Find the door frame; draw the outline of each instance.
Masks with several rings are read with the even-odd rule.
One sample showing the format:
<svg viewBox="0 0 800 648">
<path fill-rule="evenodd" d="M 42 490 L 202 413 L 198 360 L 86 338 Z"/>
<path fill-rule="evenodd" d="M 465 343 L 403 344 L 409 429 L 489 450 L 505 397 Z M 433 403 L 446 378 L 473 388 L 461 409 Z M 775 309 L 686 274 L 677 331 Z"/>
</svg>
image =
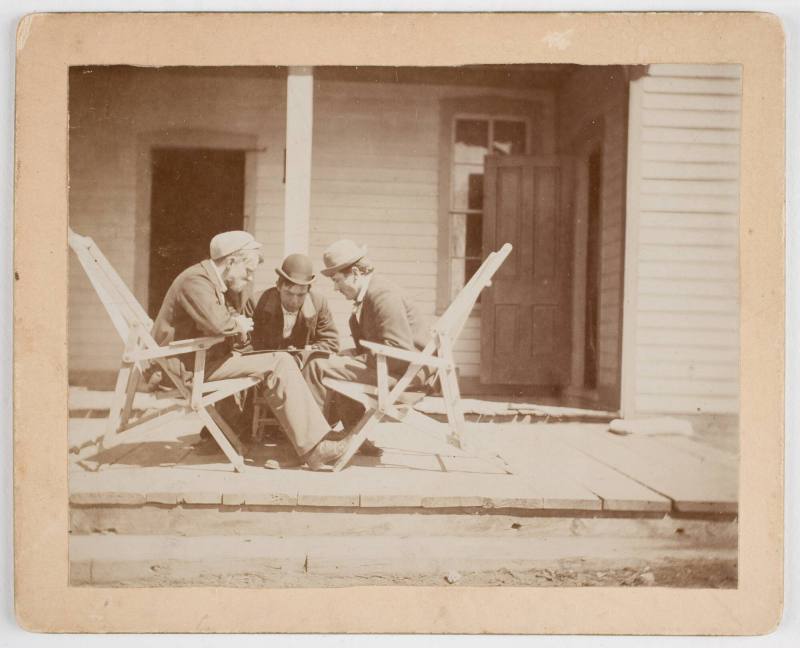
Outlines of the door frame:
<svg viewBox="0 0 800 648">
<path fill-rule="evenodd" d="M 196 129 L 164 129 L 141 133 L 137 136 L 136 149 L 136 195 L 134 220 L 135 224 L 134 246 L 135 252 L 133 290 L 135 297 L 143 304 L 148 302 L 150 255 L 152 174 L 152 152 L 154 148 L 239 150 L 246 152 L 264 152 L 266 148 L 258 148 L 258 136 L 254 134 Z M 253 234 L 255 227 L 254 211 L 256 200 L 258 155 L 245 155 L 244 202 L 244 228 Z"/>
<path fill-rule="evenodd" d="M 584 351 L 586 296 L 586 273 L 588 234 L 588 223 L 589 157 L 598 148 L 603 149 L 605 129 L 604 119 L 601 116 L 575 137 L 571 149 L 576 159 L 575 174 L 575 208 L 573 228 L 572 307 L 572 334 L 571 377 L 570 384 L 566 391 L 571 395 L 597 402 L 601 397 L 597 388 L 587 389 L 584 385 L 584 375 L 585 359 Z M 602 268 L 602 254 L 599 260 Z M 602 184 L 601 186 L 601 205 L 602 203 Z"/>
</svg>

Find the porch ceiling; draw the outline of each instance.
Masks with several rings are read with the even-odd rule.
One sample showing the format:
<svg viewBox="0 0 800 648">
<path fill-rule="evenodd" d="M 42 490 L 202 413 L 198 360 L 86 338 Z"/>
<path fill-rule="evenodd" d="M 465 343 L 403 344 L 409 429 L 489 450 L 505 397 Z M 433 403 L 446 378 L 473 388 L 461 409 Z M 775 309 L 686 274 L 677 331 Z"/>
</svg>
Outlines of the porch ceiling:
<svg viewBox="0 0 800 648">
<path fill-rule="evenodd" d="M 569 79 L 572 74 L 585 66 L 573 64 L 505 64 L 499 65 L 433 66 L 420 67 L 400 66 L 314 66 L 315 80 L 378 83 L 446 85 L 523 89 L 557 89 Z M 91 72 L 95 74 L 112 74 L 135 69 L 139 74 L 160 75 L 174 75 L 199 77 L 250 78 L 269 79 L 286 78 L 288 69 L 284 66 L 165 66 L 154 68 L 119 65 L 102 66 L 76 66 L 70 69 L 73 75 L 81 75 Z M 588 66 L 599 70 L 607 66 Z"/>
<path fill-rule="evenodd" d="M 531 88 L 550 89 L 558 87 L 581 66 L 570 64 L 512 64 L 510 65 L 474 65 L 445 67 L 441 66 L 421 67 L 363 66 L 321 66 L 315 68 L 315 78 L 321 80 L 414 84 L 455 85 L 482 86 L 505 88 Z"/>
</svg>

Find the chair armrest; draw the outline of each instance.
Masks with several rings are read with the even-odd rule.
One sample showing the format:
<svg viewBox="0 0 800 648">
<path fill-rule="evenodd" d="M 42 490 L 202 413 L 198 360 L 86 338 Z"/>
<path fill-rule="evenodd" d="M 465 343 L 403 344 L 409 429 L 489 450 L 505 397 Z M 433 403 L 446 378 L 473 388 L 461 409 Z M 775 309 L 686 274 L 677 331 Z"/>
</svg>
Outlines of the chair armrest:
<svg viewBox="0 0 800 648">
<path fill-rule="evenodd" d="M 179 355 L 196 352 L 203 349 L 207 349 L 225 340 L 225 336 L 210 336 L 204 337 L 180 340 L 173 342 L 168 345 L 152 349 L 143 349 L 125 354 L 128 361 L 145 360 Z"/>
<path fill-rule="evenodd" d="M 195 338 L 173 341 L 166 348 L 179 349 L 185 347 L 192 347 L 192 350 L 197 350 L 203 348 L 207 349 L 216 344 L 225 340 L 227 336 L 220 335 L 216 336 L 210 336 Z"/>
<path fill-rule="evenodd" d="M 360 345 L 378 354 L 392 358 L 406 361 L 412 363 L 439 368 L 445 368 L 449 365 L 443 358 L 414 351 L 410 351 L 402 349 L 368 341 L 361 341 Z"/>
</svg>

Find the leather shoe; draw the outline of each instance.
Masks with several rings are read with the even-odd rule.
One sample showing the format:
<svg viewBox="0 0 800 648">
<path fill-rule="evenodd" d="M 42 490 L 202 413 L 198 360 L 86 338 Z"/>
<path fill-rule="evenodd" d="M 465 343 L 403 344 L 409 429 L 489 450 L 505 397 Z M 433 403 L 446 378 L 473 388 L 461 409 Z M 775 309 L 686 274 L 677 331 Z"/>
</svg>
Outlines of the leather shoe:
<svg viewBox="0 0 800 648">
<path fill-rule="evenodd" d="M 344 454 L 347 449 L 350 439 L 349 435 L 341 440 L 336 441 L 324 439 L 317 444 L 305 457 L 305 461 L 309 468 L 314 471 L 320 470 L 324 467 L 332 464 Z"/>
</svg>

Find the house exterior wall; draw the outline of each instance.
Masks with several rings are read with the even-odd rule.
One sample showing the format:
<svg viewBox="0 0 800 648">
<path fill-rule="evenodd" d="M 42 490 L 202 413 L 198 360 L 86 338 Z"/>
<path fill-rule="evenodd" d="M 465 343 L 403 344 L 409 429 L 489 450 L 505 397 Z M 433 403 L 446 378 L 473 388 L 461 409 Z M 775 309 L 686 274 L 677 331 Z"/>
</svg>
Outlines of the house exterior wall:
<svg viewBox="0 0 800 648">
<path fill-rule="evenodd" d="M 558 97 L 558 141 L 562 152 L 576 156 L 577 164 L 586 163 L 587 143 L 596 143 L 602 150 L 601 164 L 600 213 L 600 277 L 599 294 L 597 391 L 606 408 L 616 407 L 619 400 L 623 279 L 627 142 L 628 76 L 624 68 L 609 65 L 607 68 L 585 67 L 570 76 L 560 90 Z M 576 268 L 580 265 L 580 253 L 576 252 Z"/>
<path fill-rule="evenodd" d="M 430 321 L 436 317 L 439 220 L 439 191 L 439 175 L 440 103 L 447 99 L 491 96 L 541 101 L 545 106 L 541 125 L 543 141 L 551 143 L 553 136 L 553 94 L 546 91 L 521 91 L 479 87 L 412 84 L 395 85 L 331 81 L 320 81 L 315 84 L 311 222 L 311 256 L 318 265 L 324 248 L 336 238 L 351 238 L 366 245 L 378 271 L 388 275 L 407 291 Z M 476 313 L 469 320 L 456 345 L 455 352 L 461 377 L 478 377 L 480 369 L 480 317 Z M 331 283 L 323 278 L 318 284 L 327 294 L 340 331 L 345 338 L 351 305 L 333 291 Z"/>
<path fill-rule="evenodd" d="M 283 160 L 286 122 L 286 78 L 261 78 L 248 73 L 233 75 L 125 68 L 75 70 L 70 83 L 70 225 L 78 233 L 91 236 L 142 303 L 146 305 L 149 244 L 149 151 L 152 146 L 247 147 L 245 224 L 265 246 L 265 262 L 255 278 L 257 292 L 271 285 L 283 254 L 284 206 Z M 446 98 L 498 96 L 543 102 L 542 139 L 552 148 L 554 129 L 553 93 L 549 91 L 418 84 L 385 84 L 317 80 L 314 84 L 310 251 L 314 263 L 319 268 L 323 249 L 336 238 L 351 238 L 366 245 L 377 268 L 404 287 L 417 301 L 426 318 L 434 319 L 436 307 L 439 204 L 439 103 Z M 114 372 L 118 367 L 122 344 L 77 260 L 70 259 L 69 363 L 72 377 L 89 372 Z M 480 319 L 473 315 L 459 340 L 456 352 L 462 377 L 479 375 Z M 317 284 L 328 296 L 341 333 L 346 338 L 350 306 L 323 276 Z"/>
<path fill-rule="evenodd" d="M 656 413 L 687 414 L 734 414 L 738 412 L 739 331 L 738 326 L 739 155 L 741 79 L 739 66 L 651 65 L 647 76 L 631 83 L 628 209 L 623 409 L 626 416 Z"/>
<path fill-rule="evenodd" d="M 239 147 L 243 141 L 254 144 L 247 166 L 253 191 L 246 197 L 246 219 L 257 238 L 266 244 L 267 261 L 259 273 L 259 282 L 266 282 L 276 261 L 282 256 L 283 220 L 283 149 L 285 138 L 286 79 L 194 74 L 126 68 L 94 68 L 90 71 L 75 69 L 70 78 L 70 109 L 69 194 L 70 226 L 78 233 L 91 236 L 123 279 L 135 291 L 141 303 L 146 304 L 149 215 L 149 185 L 141 170 L 149 170 L 149 150 L 151 146 L 192 145 L 202 147 Z M 123 345 L 77 260 L 70 256 L 69 359 L 71 373 L 116 371 Z"/>
</svg>

